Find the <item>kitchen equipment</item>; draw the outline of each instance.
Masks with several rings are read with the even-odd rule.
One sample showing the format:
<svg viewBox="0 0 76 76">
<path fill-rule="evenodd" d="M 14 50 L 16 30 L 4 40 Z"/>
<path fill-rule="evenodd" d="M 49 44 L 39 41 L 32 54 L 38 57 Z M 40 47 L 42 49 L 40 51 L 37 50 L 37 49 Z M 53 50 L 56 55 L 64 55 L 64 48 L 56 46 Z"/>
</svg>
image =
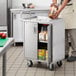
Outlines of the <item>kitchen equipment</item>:
<svg viewBox="0 0 76 76">
<path fill-rule="evenodd" d="M 33 66 L 33 62 L 35 61 L 38 62 L 42 62 L 47 63 L 47 67 L 48 66 L 50 70 L 54 70 L 55 69 L 55 65 L 58 64 L 59 68 L 62 64 L 62 60 L 64 59 L 65 55 L 65 25 L 63 20 L 61 19 L 57 19 L 53 20 L 49 19 L 48 20 L 42 19 L 38 19 L 38 16 L 37 18 L 25 19 L 27 20 L 23 19 L 24 25 L 24 45 L 25 59 L 27 59 L 27 64 L 29 67 Z M 39 40 L 39 34 L 42 30 L 41 29 L 42 26 L 44 28 L 45 27 L 44 24 L 46 25 L 47 24 L 46 28 L 48 29 L 46 29 L 47 33 L 47 41 L 43 40 Z"/>
</svg>

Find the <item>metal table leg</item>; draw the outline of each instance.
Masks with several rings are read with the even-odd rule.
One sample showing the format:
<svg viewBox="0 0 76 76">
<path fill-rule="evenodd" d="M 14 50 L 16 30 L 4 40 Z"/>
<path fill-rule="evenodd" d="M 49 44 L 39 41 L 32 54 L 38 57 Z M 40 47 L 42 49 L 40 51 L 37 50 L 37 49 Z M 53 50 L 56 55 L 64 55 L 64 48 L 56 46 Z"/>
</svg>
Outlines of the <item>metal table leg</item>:
<svg viewBox="0 0 76 76">
<path fill-rule="evenodd" d="M 2 76 L 6 76 L 6 53 L 4 53 L 3 56 L 3 61 L 2 72 Z"/>
</svg>

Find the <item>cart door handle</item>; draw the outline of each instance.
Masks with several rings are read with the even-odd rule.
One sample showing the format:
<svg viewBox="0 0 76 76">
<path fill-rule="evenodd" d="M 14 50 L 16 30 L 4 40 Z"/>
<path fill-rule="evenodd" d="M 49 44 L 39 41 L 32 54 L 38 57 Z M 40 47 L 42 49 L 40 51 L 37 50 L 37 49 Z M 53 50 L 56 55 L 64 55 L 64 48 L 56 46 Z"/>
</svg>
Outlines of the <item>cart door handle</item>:
<svg viewBox="0 0 76 76">
<path fill-rule="evenodd" d="M 13 14 L 14 19 L 16 19 L 16 14 Z"/>
<path fill-rule="evenodd" d="M 37 30 L 35 26 L 34 28 L 34 32 L 36 35 L 37 31 Z"/>
</svg>

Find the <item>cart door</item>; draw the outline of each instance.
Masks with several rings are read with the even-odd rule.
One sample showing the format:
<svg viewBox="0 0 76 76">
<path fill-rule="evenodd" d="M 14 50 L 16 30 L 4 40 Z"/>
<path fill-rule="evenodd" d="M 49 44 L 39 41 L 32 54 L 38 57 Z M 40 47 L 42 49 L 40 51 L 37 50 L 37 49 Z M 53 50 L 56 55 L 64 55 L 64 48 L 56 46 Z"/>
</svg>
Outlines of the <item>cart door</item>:
<svg viewBox="0 0 76 76">
<path fill-rule="evenodd" d="M 34 23 L 29 21 L 28 23 L 28 21 L 24 23 L 24 45 L 25 57 L 28 59 L 37 59 L 37 35 L 38 31 L 37 33 L 38 29 L 37 31 L 38 26 L 37 23 Z"/>
<path fill-rule="evenodd" d="M 48 57 L 49 63 L 53 62 L 53 63 L 61 60 L 64 59 L 65 55 L 65 25 L 63 20 L 61 19 L 57 19 L 59 20 L 54 20 L 53 19 L 52 24 L 51 23 L 48 27 Z"/>
<path fill-rule="evenodd" d="M 53 48 L 53 62 L 54 62 L 64 59 L 65 55 L 65 25 L 63 20 L 61 19 L 57 19 L 59 20 L 54 20 L 53 25 L 53 43 L 52 46 L 53 44 L 52 50 Z"/>
</svg>

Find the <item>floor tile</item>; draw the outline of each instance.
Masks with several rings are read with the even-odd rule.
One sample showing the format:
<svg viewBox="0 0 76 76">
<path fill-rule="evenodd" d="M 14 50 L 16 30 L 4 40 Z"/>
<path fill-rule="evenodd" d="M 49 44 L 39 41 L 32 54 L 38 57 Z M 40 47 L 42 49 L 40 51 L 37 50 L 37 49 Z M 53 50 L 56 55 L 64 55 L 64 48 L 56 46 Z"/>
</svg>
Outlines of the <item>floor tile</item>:
<svg viewBox="0 0 76 76">
<path fill-rule="evenodd" d="M 28 67 L 27 65 L 27 61 L 25 57 L 24 56 L 23 46 L 17 46 L 13 47 L 14 46 L 10 47 L 9 51 L 7 53 L 7 59 L 6 57 L 7 61 L 7 64 L 6 62 L 7 66 L 7 70 L 6 68 L 7 74 L 7 76 L 76 76 L 76 62 L 68 62 L 65 60 L 63 60 L 63 65 L 60 67 L 56 66 L 55 70 L 54 71 L 50 71 L 47 67 L 48 66 L 44 63 L 38 64 L 37 62 L 33 62 L 34 65 L 32 67 Z M 1 76 L 2 72 L 2 57 L 0 57 L 0 76 Z"/>
<path fill-rule="evenodd" d="M 76 76 L 73 74 L 65 74 L 65 76 Z"/>
<path fill-rule="evenodd" d="M 48 70 L 46 71 L 44 76 L 55 76 L 55 71 L 50 71 Z"/>
</svg>

